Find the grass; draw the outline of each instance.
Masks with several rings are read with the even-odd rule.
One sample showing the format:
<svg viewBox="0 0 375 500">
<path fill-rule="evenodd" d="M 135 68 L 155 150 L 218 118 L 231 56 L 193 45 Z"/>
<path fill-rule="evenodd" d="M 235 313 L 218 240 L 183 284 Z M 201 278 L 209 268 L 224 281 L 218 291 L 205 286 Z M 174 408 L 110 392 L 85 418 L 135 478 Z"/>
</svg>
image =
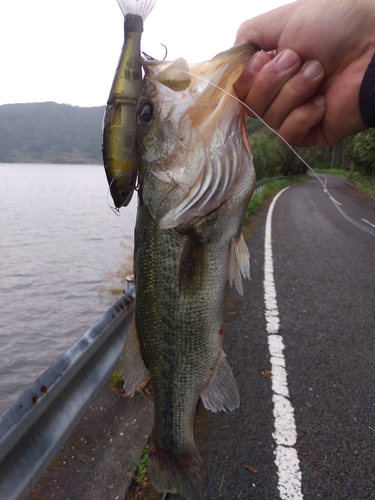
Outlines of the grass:
<svg viewBox="0 0 375 500">
<path fill-rule="evenodd" d="M 251 214 L 256 214 L 262 208 L 269 197 L 283 188 L 306 179 L 306 176 L 300 176 L 289 179 L 282 179 L 271 182 L 265 186 L 261 192 L 253 195 L 251 199 L 245 215 L 245 220 L 247 220 Z M 358 172 L 351 172 L 346 170 L 336 169 L 313 169 L 317 173 L 324 173 L 338 176 L 354 184 L 357 188 L 366 193 L 375 197 L 375 177 L 367 177 L 362 175 Z"/>
<path fill-rule="evenodd" d="M 292 178 L 276 180 L 269 183 L 264 187 L 262 191 L 258 193 L 253 195 L 251 199 L 245 215 L 245 220 L 247 220 L 249 216 L 255 214 L 260 211 L 267 199 L 276 192 L 277 192 L 286 187 L 306 179 L 306 176 L 300 176 Z"/>
<path fill-rule="evenodd" d="M 119 364 L 112 374 L 109 382 L 111 392 L 124 392 L 124 379 L 122 371 Z M 142 384 L 136 389 L 136 393 L 140 394 L 144 397 L 151 395 L 151 386 L 149 373 Z"/>
<path fill-rule="evenodd" d="M 137 469 L 134 475 L 133 475 L 131 483 L 125 495 L 125 500 L 160 500 L 161 496 L 152 485 L 152 482 L 147 472 L 148 453 L 149 445 L 147 444 L 144 449 L 141 457 L 138 463 Z"/>
<path fill-rule="evenodd" d="M 135 480 L 138 484 L 142 484 L 145 478 L 147 473 L 148 453 L 148 445 L 146 445 L 144 449 L 143 453 L 139 461 L 137 471 L 135 476 Z"/>
<path fill-rule="evenodd" d="M 114 390 L 122 389 L 123 388 L 124 380 L 122 373 L 120 373 L 120 367 L 118 366 L 112 374 L 110 378 L 110 388 Z"/>
<path fill-rule="evenodd" d="M 337 169 L 314 169 L 318 173 L 324 173 L 338 176 L 352 183 L 359 189 L 370 195 L 375 197 L 375 177 L 367 177 L 362 175 L 358 172 L 351 172 L 347 170 Z"/>
</svg>

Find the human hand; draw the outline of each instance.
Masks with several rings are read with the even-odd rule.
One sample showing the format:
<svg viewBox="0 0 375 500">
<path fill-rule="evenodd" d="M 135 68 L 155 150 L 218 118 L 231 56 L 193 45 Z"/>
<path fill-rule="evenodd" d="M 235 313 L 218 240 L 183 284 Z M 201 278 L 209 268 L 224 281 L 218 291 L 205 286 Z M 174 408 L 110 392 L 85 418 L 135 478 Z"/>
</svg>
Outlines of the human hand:
<svg viewBox="0 0 375 500">
<path fill-rule="evenodd" d="M 294 146 L 330 146 L 343 138 L 367 128 L 361 117 L 359 106 L 359 91 L 363 76 L 375 51 L 375 12 L 373 0 L 297 0 L 297 1 L 243 23 L 239 29 L 235 44 L 253 42 L 265 50 L 254 55 L 249 64 L 234 86 L 238 96 L 270 126 L 277 129 L 282 137 Z M 273 50 L 278 52 L 274 58 Z"/>
</svg>

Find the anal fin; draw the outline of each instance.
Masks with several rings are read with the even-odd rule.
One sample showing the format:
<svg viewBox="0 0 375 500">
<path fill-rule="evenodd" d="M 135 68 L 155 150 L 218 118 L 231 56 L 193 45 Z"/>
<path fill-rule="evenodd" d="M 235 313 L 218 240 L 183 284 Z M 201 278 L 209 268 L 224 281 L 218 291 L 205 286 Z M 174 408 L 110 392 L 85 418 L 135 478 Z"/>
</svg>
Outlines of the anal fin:
<svg viewBox="0 0 375 500">
<path fill-rule="evenodd" d="M 148 375 L 148 371 L 143 360 L 140 349 L 140 346 L 137 334 L 135 322 L 135 314 L 133 317 L 125 342 L 120 365 L 120 371 L 123 375 L 124 379 L 124 387 L 126 395 L 133 396 L 136 390 L 144 381 Z"/>
<path fill-rule="evenodd" d="M 224 351 L 221 351 L 218 358 L 213 375 L 208 386 L 201 395 L 202 402 L 206 408 L 214 412 L 219 411 L 231 411 L 238 407 L 240 402 L 237 386 L 231 369 L 226 359 Z"/>
</svg>

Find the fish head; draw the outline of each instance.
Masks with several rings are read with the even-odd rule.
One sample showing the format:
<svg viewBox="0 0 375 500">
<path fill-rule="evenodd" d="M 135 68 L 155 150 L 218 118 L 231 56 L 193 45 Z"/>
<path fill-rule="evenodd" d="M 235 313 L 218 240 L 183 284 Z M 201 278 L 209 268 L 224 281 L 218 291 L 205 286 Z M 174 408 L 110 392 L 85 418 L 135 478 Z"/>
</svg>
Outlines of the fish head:
<svg viewBox="0 0 375 500">
<path fill-rule="evenodd" d="M 219 54 L 209 61 L 189 65 L 183 58 L 173 62 L 143 61 L 145 77 L 137 108 L 140 157 L 139 175 L 143 201 L 163 229 L 195 222 L 217 208 L 230 197 L 243 177 L 251 162 L 250 148 L 245 125 L 245 116 L 243 104 L 236 97 L 233 86 L 256 49 L 252 43 L 235 47 Z"/>
</svg>

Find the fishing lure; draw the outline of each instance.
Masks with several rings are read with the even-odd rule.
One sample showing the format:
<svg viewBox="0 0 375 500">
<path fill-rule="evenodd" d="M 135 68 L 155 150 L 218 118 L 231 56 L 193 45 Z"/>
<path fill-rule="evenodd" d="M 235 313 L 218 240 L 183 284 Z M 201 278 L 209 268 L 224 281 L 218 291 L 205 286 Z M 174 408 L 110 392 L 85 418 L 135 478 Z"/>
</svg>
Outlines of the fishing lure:
<svg viewBox="0 0 375 500">
<path fill-rule="evenodd" d="M 156 0 L 117 0 L 124 15 L 124 42 L 109 96 L 104 117 L 102 150 L 104 166 L 112 197 L 116 208 L 128 205 L 132 197 L 136 184 L 138 165 L 138 150 L 136 137 L 137 133 L 137 103 L 142 84 L 141 52 L 140 45 L 144 21 L 155 5 Z"/>
</svg>

